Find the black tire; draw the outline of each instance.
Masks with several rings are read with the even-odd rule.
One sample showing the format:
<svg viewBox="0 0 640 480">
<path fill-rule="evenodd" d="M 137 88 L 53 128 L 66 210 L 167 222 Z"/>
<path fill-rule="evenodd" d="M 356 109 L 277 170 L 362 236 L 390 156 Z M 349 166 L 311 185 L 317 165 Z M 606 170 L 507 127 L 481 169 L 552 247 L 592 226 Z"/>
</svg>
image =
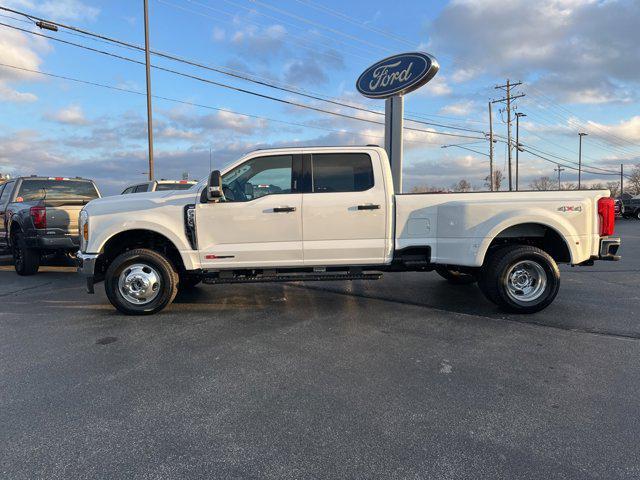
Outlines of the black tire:
<svg viewBox="0 0 640 480">
<path fill-rule="evenodd" d="M 202 275 L 197 275 L 185 273 L 181 273 L 179 276 L 179 282 L 178 289 L 181 291 L 187 291 L 192 289 L 202 282 Z"/>
<path fill-rule="evenodd" d="M 179 277 L 172 263 L 160 253 L 147 249 L 134 249 L 126 252 L 118 256 L 108 267 L 105 277 L 105 292 L 112 305 L 121 312 L 127 315 L 148 315 L 156 313 L 162 310 L 174 300 L 178 290 Z M 153 277 L 146 277 L 157 279 L 151 287 L 156 284 L 158 288 L 149 293 L 156 296 L 146 303 L 137 304 L 127 299 L 120 290 L 119 281 L 122 274 L 129 276 L 126 272 L 128 267 L 141 266 L 141 275 L 145 272 L 152 273 Z M 147 301 L 144 298 L 139 300 Z"/>
<path fill-rule="evenodd" d="M 633 217 L 638 220 L 640 220 L 640 209 L 639 209 L 635 211 Z"/>
<path fill-rule="evenodd" d="M 17 233 L 14 237 L 12 244 L 13 244 L 13 248 L 12 250 L 15 270 L 19 276 L 28 276 L 36 274 L 38 272 L 40 264 L 40 254 L 39 250 L 26 247 L 26 241 L 21 233 Z"/>
<path fill-rule="evenodd" d="M 516 313 L 534 313 L 542 310 L 552 303 L 557 295 L 560 285 L 560 273 L 556 263 L 550 255 L 537 247 L 520 245 L 514 245 L 499 249 L 493 252 L 483 267 L 480 277 L 479 285 L 482 291 L 488 299 L 506 311 Z M 523 279 L 534 278 L 533 282 L 527 288 L 533 288 L 533 298 L 527 299 L 525 289 L 517 290 L 522 285 L 515 285 L 509 281 L 509 275 L 517 265 L 521 265 L 521 269 L 525 274 Z"/>
<path fill-rule="evenodd" d="M 461 272 L 457 270 L 444 267 L 437 267 L 435 270 L 441 277 L 445 279 L 450 283 L 454 285 L 462 285 L 475 283 L 477 280 L 476 276 L 466 273 Z"/>
</svg>

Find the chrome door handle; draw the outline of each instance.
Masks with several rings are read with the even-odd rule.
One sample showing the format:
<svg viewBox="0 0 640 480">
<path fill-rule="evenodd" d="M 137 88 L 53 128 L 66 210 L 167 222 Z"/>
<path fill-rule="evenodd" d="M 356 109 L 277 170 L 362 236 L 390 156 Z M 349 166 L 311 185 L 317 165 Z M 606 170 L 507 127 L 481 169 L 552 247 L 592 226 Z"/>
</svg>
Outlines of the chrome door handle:
<svg viewBox="0 0 640 480">
<path fill-rule="evenodd" d="M 360 205 L 356 208 L 359 210 L 375 210 L 380 209 L 380 205 L 374 205 L 371 204 L 367 205 Z"/>
<path fill-rule="evenodd" d="M 281 213 L 297 211 L 295 207 L 275 207 L 273 210 L 274 213 Z"/>
</svg>

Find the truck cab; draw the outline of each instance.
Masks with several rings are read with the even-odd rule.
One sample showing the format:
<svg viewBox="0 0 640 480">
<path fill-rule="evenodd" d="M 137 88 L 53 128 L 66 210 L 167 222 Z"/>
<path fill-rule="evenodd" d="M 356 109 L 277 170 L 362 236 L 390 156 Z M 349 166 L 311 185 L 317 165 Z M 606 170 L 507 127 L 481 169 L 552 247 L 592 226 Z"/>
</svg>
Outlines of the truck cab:
<svg viewBox="0 0 640 480">
<path fill-rule="evenodd" d="M 598 259 L 616 260 L 619 240 L 609 237 L 613 232 L 613 202 L 607 191 L 522 192 L 488 192 L 449 194 L 395 194 L 387 155 L 383 148 L 373 146 L 270 149 L 252 152 L 184 192 L 154 192 L 137 197 L 135 203 L 125 196 L 94 201 L 85 207 L 80 217 L 82 270 L 88 275 L 90 290 L 97 281 L 105 280 L 107 295 L 116 308 L 131 315 L 158 312 L 172 301 L 178 288 L 188 288 L 202 281 L 213 284 L 264 281 L 377 279 L 385 272 L 435 270 L 453 283 L 478 281 L 487 298 L 509 311 L 532 312 L 545 308 L 556 296 L 559 286 L 558 262 L 584 266 Z"/>
</svg>

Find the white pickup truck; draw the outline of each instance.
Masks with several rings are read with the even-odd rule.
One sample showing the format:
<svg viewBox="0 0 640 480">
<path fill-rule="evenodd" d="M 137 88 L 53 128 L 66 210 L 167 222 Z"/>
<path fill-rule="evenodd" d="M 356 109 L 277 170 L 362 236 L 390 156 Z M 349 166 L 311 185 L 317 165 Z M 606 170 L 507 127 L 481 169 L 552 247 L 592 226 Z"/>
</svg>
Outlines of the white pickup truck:
<svg viewBox="0 0 640 480">
<path fill-rule="evenodd" d="M 618 260 L 619 239 L 611 237 L 614 227 L 614 202 L 606 191 L 496 192 L 425 194 L 394 194 L 390 167 L 385 150 L 377 146 L 356 147 L 291 148 L 254 151 L 186 191 L 157 192 L 103 198 L 87 203 L 80 215 L 81 250 L 79 270 L 87 276 L 87 288 L 92 294 L 95 283 L 104 280 L 107 297 L 116 308 L 126 314 L 152 314 L 170 305 L 179 289 L 190 288 L 201 282 L 209 284 L 276 281 L 377 279 L 385 272 L 434 270 L 453 283 L 477 283 L 487 298 L 507 311 L 529 313 L 543 309 L 553 301 L 559 289 L 560 276 L 557 264 L 592 265 L 595 260 Z"/>
</svg>

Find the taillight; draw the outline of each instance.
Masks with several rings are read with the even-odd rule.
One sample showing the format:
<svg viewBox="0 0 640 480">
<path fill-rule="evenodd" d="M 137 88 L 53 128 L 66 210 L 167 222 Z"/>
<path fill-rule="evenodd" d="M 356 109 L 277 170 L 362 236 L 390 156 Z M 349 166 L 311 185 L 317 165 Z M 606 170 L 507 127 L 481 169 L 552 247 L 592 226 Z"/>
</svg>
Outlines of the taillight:
<svg viewBox="0 0 640 480">
<path fill-rule="evenodd" d="M 30 208 L 30 216 L 32 217 L 34 226 L 37 229 L 46 229 L 47 227 L 46 208 L 43 206 L 35 206 Z"/>
<path fill-rule="evenodd" d="M 615 221 L 615 201 L 609 197 L 600 198 L 598 202 L 598 213 L 600 221 L 600 236 L 609 236 L 614 233 Z"/>
</svg>

